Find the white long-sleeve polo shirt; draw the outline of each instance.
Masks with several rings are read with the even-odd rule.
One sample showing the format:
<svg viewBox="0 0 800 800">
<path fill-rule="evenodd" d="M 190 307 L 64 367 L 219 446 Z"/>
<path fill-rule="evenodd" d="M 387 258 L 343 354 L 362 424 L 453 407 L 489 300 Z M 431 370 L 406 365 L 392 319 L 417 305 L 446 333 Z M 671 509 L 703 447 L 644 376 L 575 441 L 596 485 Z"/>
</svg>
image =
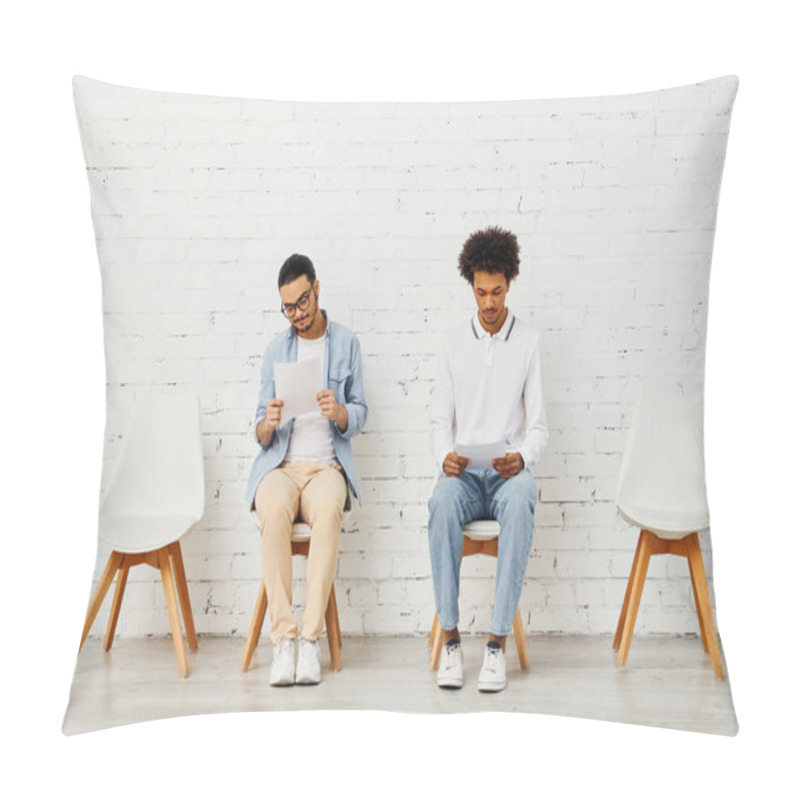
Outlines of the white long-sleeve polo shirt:
<svg viewBox="0 0 800 800">
<path fill-rule="evenodd" d="M 525 325 L 509 311 L 501 330 L 492 336 L 482 327 L 477 316 L 448 335 L 440 359 L 432 397 L 432 449 L 440 470 L 447 454 L 455 449 L 455 442 L 473 445 L 504 441 L 508 452 L 520 452 L 526 468 L 532 468 L 539 459 L 547 442 L 548 435 L 538 334 Z"/>
</svg>

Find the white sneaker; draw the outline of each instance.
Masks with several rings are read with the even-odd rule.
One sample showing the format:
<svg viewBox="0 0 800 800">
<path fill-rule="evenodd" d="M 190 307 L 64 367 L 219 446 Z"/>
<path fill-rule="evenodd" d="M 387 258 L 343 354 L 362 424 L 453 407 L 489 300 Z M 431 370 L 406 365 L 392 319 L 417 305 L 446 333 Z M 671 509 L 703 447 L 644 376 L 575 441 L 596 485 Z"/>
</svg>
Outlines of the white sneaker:
<svg viewBox="0 0 800 800">
<path fill-rule="evenodd" d="M 273 647 L 273 658 L 271 666 L 269 681 L 270 685 L 275 686 L 286 686 L 293 685 L 295 681 L 295 640 L 285 637 L 280 637 Z"/>
<path fill-rule="evenodd" d="M 321 680 L 320 653 L 318 640 L 310 640 L 300 637 L 299 641 L 296 679 L 296 683 L 306 685 L 320 684 Z"/>
<path fill-rule="evenodd" d="M 441 655 L 440 665 L 437 674 L 437 685 L 442 688 L 461 688 L 463 683 L 463 659 L 460 641 L 455 639 L 450 639 L 446 644 Z"/>
<path fill-rule="evenodd" d="M 485 650 L 483 663 L 478 680 L 478 690 L 484 692 L 498 692 L 503 690 L 506 685 L 506 676 L 505 659 L 503 651 L 500 647 L 492 647 L 488 645 Z"/>
</svg>

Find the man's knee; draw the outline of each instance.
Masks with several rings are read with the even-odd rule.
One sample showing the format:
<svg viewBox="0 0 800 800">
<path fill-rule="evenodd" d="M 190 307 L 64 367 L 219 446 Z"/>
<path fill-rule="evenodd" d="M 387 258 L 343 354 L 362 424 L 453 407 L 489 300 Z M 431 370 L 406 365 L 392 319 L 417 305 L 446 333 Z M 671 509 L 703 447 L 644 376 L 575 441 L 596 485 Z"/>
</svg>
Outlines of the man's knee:
<svg viewBox="0 0 800 800">
<path fill-rule="evenodd" d="M 533 516 L 534 510 L 537 500 L 537 491 L 533 476 L 529 470 L 524 470 L 506 481 L 502 491 L 497 495 L 496 502 L 498 515 L 507 514 L 512 514 L 516 516 Z"/>
<path fill-rule="evenodd" d="M 332 495 L 324 497 L 318 497 L 304 509 L 302 515 L 311 527 L 323 530 L 339 530 L 344 513 L 344 500 L 337 496 Z"/>
<path fill-rule="evenodd" d="M 278 535 L 291 526 L 294 521 L 294 510 L 291 504 L 266 495 L 258 498 L 256 502 L 256 513 L 260 521 L 261 535 Z"/>
<path fill-rule="evenodd" d="M 428 504 L 430 514 L 456 511 L 460 506 L 460 482 L 458 477 L 442 477 L 437 482 Z"/>
<path fill-rule="evenodd" d="M 434 551 L 444 546 L 449 550 L 455 541 L 459 541 L 466 516 L 459 479 L 455 477 L 443 477 L 438 481 L 429 501 L 429 516 L 428 533 L 429 545 Z"/>
<path fill-rule="evenodd" d="M 318 527 L 322 529 L 339 530 L 343 516 L 342 509 L 334 504 L 319 509 L 313 514 L 309 520 L 309 524 L 314 528 Z"/>
</svg>

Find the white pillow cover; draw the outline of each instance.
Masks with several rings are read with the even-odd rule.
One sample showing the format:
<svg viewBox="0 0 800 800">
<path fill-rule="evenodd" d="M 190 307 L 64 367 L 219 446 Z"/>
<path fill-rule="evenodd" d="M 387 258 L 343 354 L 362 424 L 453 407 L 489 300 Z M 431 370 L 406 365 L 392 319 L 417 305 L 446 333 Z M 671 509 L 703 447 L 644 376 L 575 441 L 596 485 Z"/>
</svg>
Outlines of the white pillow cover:
<svg viewBox="0 0 800 800">
<path fill-rule="evenodd" d="M 105 480 L 138 391 L 155 385 L 197 388 L 203 410 L 207 502 L 204 520 L 183 543 L 198 633 L 246 633 L 260 576 L 260 556 L 242 496 L 254 449 L 251 428 L 262 348 L 284 325 L 276 289 L 277 269 L 291 252 L 308 253 L 318 269 L 324 308 L 355 331 L 361 341 L 370 414 L 365 431 L 353 442 L 365 499 L 354 528 L 343 533 L 336 592 L 353 591 L 339 612 L 344 634 L 406 634 L 426 632 L 433 609 L 425 526 L 433 465 L 428 446 L 428 401 L 441 334 L 473 312 L 471 294 L 455 268 L 460 245 L 472 231 L 492 224 L 512 229 L 520 240 L 522 265 L 507 301 L 541 336 L 551 437 L 535 473 L 540 492 L 534 548 L 523 594 L 528 632 L 613 633 L 636 537 L 616 515 L 614 490 L 635 393 L 644 380 L 703 380 L 710 266 L 719 193 L 737 78 L 724 77 L 684 87 L 624 96 L 507 102 L 363 103 L 285 102 L 164 93 L 116 86 L 76 76 L 74 90 L 102 278 L 107 380 Z M 647 626 L 652 632 L 681 633 L 697 630 L 688 581 L 658 574 L 659 603 L 685 611 Z M 485 630 L 493 592 L 493 566 L 464 566 L 475 586 L 463 600 L 474 631 Z M 136 614 L 138 584 L 129 587 L 118 630 L 123 635 L 167 633 L 166 613 Z M 575 596 L 589 587 L 598 601 L 576 610 Z"/>
</svg>

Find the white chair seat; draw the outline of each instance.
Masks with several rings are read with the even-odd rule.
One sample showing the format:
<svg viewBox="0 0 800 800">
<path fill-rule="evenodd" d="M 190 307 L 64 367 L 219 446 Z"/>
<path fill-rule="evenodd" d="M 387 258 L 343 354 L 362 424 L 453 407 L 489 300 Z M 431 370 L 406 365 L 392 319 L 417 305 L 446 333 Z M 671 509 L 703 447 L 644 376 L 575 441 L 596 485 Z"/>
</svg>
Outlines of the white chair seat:
<svg viewBox="0 0 800 800">
<path fill-rule="evenodd" d="M 311 528 L 306 522 L 297 522 L 293 524 L 291 536 L 291 542 L 298 542 L 309 541 L 311 537 Z"/>
<path fill-rule="evenodd" d="M 500 525 L 496 520 L 475 520 L 464 525 L 463 532 L 465 536 L 476 541 L 487 541 L 497 537 L 499 535 Z"/>
<path fill-rule="evenodd" d="M 99 520 L 99 538 L 102 543 L 121 553 L 137 554 L 159 549 L 180 539 L 197 521 L 195 515 L 160 516 L 129 515 L 121 516 L 101 516 Z"/>
<path fill-rule="evenodd" d="M 625 507 L 617 506 L 620 514 L 626 522 L 638 528 L 648 530 L 664 539 L 678 540 L 683 538 L 690 533 L 701 533 L 709 528 L 708 514 L 698 513 L 691 514 L 684 510 L 677 512 L 666 509 L 660 509 L 649 507 L 643 507 L 628 503 Z"/>
<path fill-rule="evenodd" d="M 297 543 L 310 541 L 311 537 L 311 530 L 310 525 L 306 522 L 298 519 L 293 523 L 291 535 L 291 541 Z M 341 524 L 343 526 L 353 512 L 353 499 L 349 487 L 348 488 Z M 251 512 L 251 518 L 256 528 L 260 529 L 260 521 L 254 508 Z"/>
</svg>

